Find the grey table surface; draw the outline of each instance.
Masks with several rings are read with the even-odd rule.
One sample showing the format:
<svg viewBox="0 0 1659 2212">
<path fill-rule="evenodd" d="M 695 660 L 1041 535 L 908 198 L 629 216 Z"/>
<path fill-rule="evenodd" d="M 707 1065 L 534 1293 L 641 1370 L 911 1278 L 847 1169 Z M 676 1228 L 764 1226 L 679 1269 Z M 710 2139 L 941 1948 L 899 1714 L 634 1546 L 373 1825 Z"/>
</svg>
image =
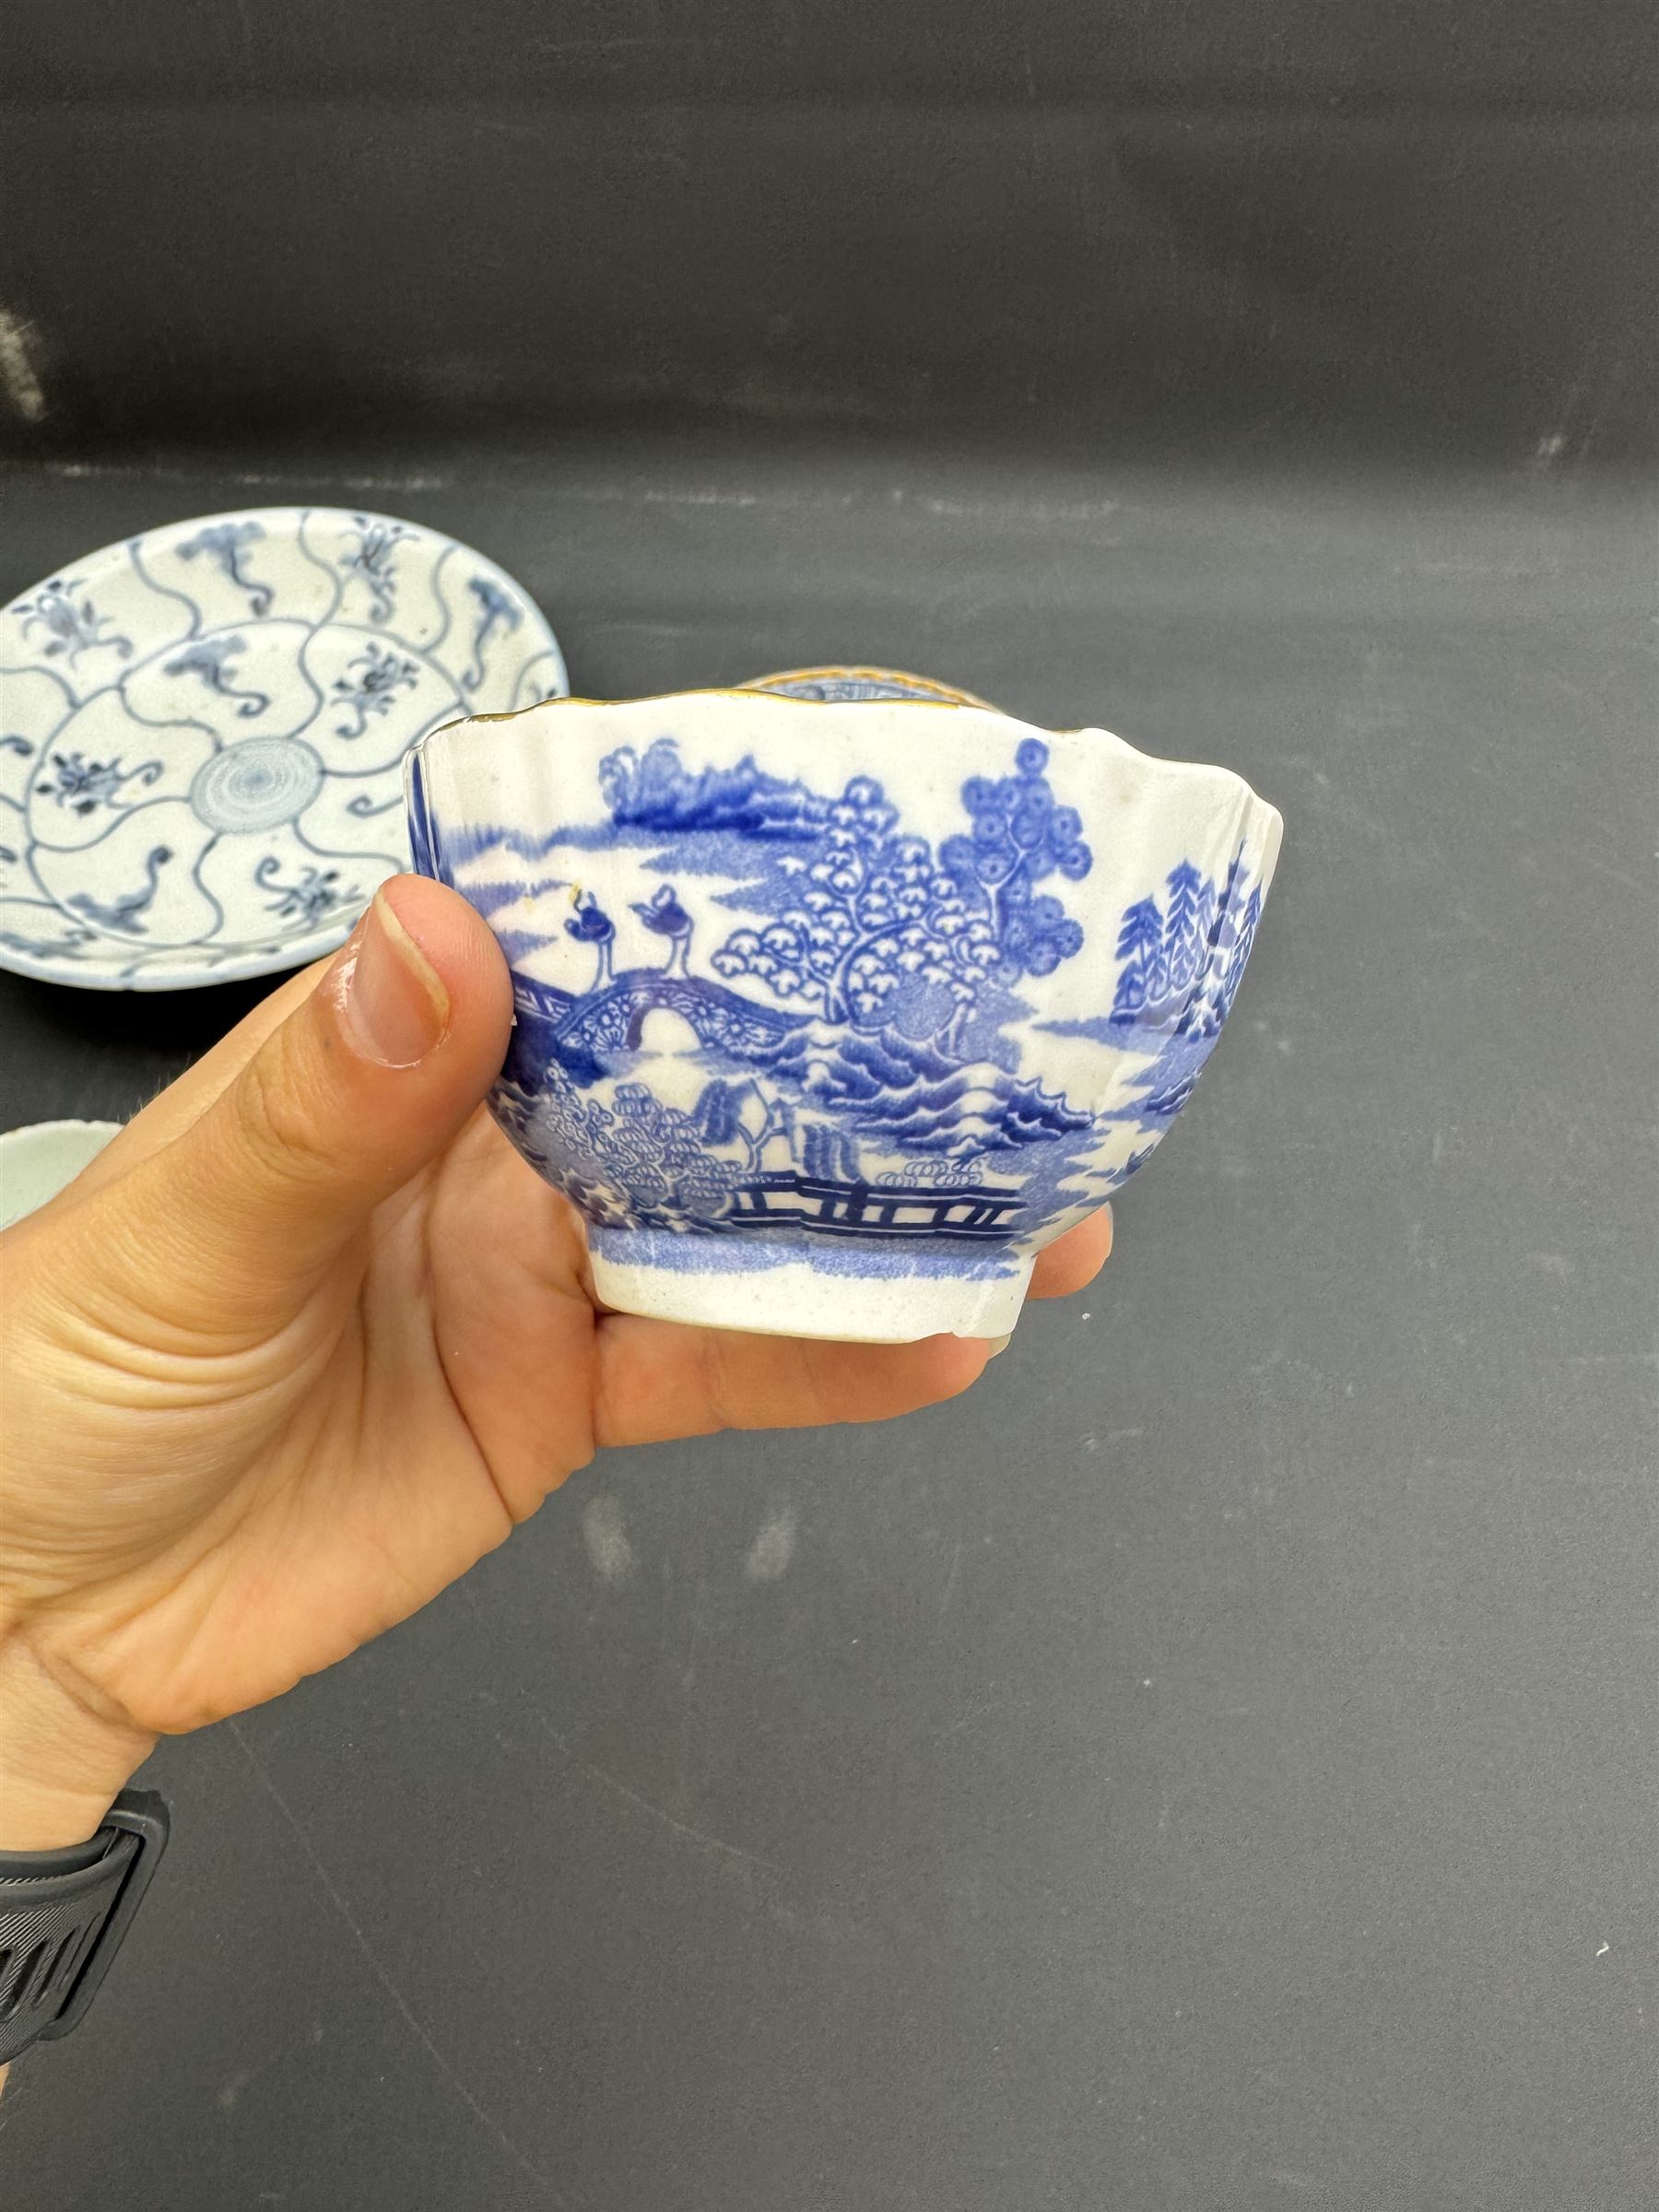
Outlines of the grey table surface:
<svg viewBox="0 0 1659 2212">
<path fill-rule="evenodd" d="M 93 545 L 159 520 L 253 501 L 366 502 L 456 531 L 500 557 L 554 615 L 580 689 L 630 694 L 850 656 L 942 674 L 1038 722 L 1100 721 L 1153 751 L 1226 759 L 1284 810 L 1283 868 L 1230 1031 L 1179 1131 L 1119 1204 L 1119 1253 L 1091 1293 L 1034 1312 L 971 1398 L 890 1429 L 706 1441 L 604 1458 L 418 1619 L 270 1708 L 158 1753 L 176 1841 L 118 1968 L 79 2035 L 21 2066 L 0 2116 L 0 2187 L 17 2208 L 227 2206 L 1153 2207 L 1636 2212 L 1654 2203 L 1655 1413 L 1653 533 L 1645 494 L 1556 466 L 1465 479 L 1118 465 L 1083 455 L 582 440 L 560 450 L 63 465 L 0 473 L 0 598 Z M 0 1121 L 126 1113 L 223 1030 L 254 989 L 124 1001 L 0 978 Z"/>
</svg>

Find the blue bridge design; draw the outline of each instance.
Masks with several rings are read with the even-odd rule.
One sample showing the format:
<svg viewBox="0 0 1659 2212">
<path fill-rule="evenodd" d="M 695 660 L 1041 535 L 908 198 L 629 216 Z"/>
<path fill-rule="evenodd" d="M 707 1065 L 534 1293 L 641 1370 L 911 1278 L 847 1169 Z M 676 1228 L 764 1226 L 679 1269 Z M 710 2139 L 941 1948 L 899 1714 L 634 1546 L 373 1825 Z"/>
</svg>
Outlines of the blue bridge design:
<svg viewBox="0 0 1659 2212">
<path fill-rule="evenodd" d="M 579 997 L 555 987 L 514 975 L 514 1002 L 518 1014 L 552 1026 L 554 1046 L 564 1056 L 639 1048 L 645 1018 L 653 1011 L 665 1008 L 685 1019 L 702 1041 L 747 1053 L 774 1047 L 802 1025 L 803 1018 L 754 1002 L 717 984 L 658 969 L 626 971 L 603 989 Z"/>
</svg>

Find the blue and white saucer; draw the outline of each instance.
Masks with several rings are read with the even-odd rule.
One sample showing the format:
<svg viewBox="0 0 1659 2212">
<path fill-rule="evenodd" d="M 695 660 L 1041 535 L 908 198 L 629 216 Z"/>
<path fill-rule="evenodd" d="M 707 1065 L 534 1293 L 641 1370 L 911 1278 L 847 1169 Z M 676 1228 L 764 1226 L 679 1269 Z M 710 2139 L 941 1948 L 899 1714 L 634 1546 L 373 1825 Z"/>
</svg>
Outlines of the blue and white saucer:
<svg viewBox="0 0 1659 2212">
<path fill-rule="evenodd" d="M 63 983 L 111 990 L 171 990 L 290 970 L 340 945 L 381 881 L 410 865 L 400 782 L 405 753 L 445 720 L 525 706 L 569 690 L 558 641 L 533 601 L 503 571 L 467 547 L 418 524 L 344 510 L 277 508 L 194 519 L 88 554 L 0 610 L 0 966 Z"/>
</svg>

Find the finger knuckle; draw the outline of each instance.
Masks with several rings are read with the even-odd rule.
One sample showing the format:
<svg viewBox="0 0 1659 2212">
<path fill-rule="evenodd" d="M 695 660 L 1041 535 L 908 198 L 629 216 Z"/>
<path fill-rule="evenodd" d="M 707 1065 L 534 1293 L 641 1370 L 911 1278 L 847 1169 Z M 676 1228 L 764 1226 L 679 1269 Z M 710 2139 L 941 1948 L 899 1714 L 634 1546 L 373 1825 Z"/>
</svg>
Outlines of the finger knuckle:
<svg viewBox="0 0 1659 2212">
<path fill-rule="evenodd" d="M 822 1345 L 804 1338 L 796 1343 L 794 1368 L 794 1395 L 802 1425 L 828 1427 L 840 1424 L 847 1418 L 847 1409 L 831 1389 L 826 1370 Z"/>
<path fill-rule="evenodd" d="M 295 1068 L 283 1052 L 261 1052 L 247 1066 L 235 1089 L 236 1118 L 242 1145 L 263 1171 L 303 1186 L 325 1185 L 335 1172 L 334 1150 Z"/>
<path fill-rule="evenodd" d="M 712 1329 L 704 1332 L 700 1346 L 700 1382 L 710 1415 L 719 1430 L 742 1429 L 750 1425 L 744 1395 L 735 1373 L 731 1342 L 725 1331 Z"/>
</svg>

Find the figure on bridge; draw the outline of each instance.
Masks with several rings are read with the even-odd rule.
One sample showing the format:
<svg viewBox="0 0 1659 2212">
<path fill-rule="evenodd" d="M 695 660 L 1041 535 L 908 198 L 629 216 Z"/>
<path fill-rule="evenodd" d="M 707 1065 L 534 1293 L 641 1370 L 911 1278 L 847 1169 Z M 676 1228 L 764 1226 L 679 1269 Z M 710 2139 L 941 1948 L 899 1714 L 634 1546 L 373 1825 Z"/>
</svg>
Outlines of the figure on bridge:
<svg viewBox="0 0 1659 2212">
<path fill-rule="evenodd" d="M 679 903 L 673 885 L 664 884 L 659 887 L 649 904 L 634 902 L 632 908 L 649 930 L 670 940 L 670 951 L 663 972 L 683 976 L 687 974 L 688 953 L 694 926 L 691 917 Z"/>
<path fill-rule="evenodd" d="M 577 940 L 595 946 L 597 954 L 597 965 L 593 990 L 602 990 L 610 982 L 612 975 L 612 949 L 616 934 L 614 925 L 591 891 L 581 890 L 577 893 L 575 917 L 565 921 L 565 933 Z"/>
</svg>

